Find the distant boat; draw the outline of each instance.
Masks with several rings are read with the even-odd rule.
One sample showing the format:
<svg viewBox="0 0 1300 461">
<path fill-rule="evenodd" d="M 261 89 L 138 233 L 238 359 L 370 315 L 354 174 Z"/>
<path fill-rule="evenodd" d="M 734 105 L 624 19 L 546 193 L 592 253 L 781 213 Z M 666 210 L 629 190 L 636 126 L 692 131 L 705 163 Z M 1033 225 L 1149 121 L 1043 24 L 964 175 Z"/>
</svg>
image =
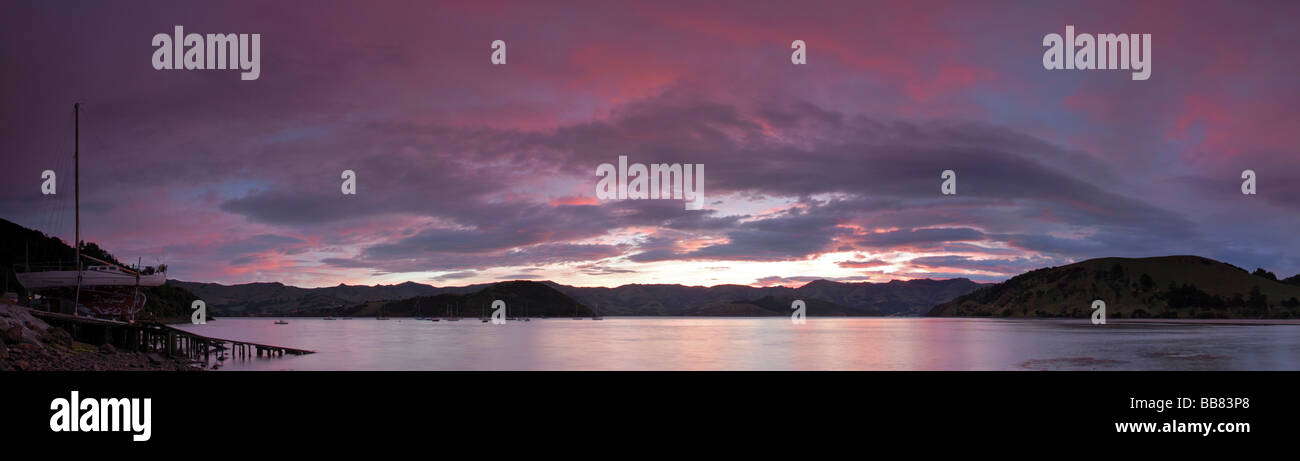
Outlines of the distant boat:
<svg viewBox="0 0 1300 461">
<path fill-rule="evenodd" d="M 594 304 L 593 309 L 593 315 L 592 320 L 603 320 L 603 318 L 598 312 L 598 304 Z"/>
<path fill-rule="evenodd" d="M 278 320 L 275 322 L 273 322 L 277 325 L 287 325 L 288 323 L 287 321 L 283 320 Z"/>
<path fill-rule="evenodd" d="M 324 317 L 324 320 L 338 320 L 335 317 L 331 316 L 326 316 L 328 317 Z"/>
</svg>

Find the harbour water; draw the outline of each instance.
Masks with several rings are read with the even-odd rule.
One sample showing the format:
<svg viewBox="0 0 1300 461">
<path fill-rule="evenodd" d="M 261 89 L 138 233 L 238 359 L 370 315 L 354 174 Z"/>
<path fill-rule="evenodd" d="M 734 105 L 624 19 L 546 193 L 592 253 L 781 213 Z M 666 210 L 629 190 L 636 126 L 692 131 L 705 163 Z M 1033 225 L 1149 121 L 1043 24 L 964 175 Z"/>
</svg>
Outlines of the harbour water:
<svg viewBox="0 0 1300 461">
<path fill-rule="evenodd" d="M 220 370 L 1300 370 L 1300 324 L 1244 321 L 1185 321 L 1163 322 L 1111 321 L 1108 325 L 1095 326 L 1085 319 L 809 318 L 805 325 L 793 325 L 788 318 L 645 318 L 609 317 L 603 320 L 544 319 L 495 325 L 470 318 L 458 322 L 418 320 L 412 318 L 328 320 L 313 318 L 287 318 L 288 324 L 277 325 L 274 318 L 222 318 L 203 325 L 178 325 L 184 329 L 208 336 L 316 350 L 310 355 L 223 361 Z"/>
</svg>

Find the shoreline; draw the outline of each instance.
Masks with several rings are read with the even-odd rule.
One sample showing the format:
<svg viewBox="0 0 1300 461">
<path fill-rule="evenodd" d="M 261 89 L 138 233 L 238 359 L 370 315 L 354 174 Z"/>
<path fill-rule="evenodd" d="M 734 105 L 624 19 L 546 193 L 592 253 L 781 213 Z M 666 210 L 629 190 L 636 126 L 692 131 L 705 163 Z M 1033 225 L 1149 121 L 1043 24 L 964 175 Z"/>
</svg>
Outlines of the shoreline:
<svg viewBox="0 0 1300 461">
<path fill-rule="evenodd" d="M 42 320 L 31 315 L 26 307 L 0 303 L 0 371 L 202 371 L 202 367 L 193 365 L 186 360 L 166 357 L 156 353 L 148 353 L 120 351 L 110 344 L 95 345 L 74 340 L 72 335 L 64 329 L 51 326 Z"/>
<path fill-rule="evenodd" d="M 1300 319 L 1261 319 L 1243 318 L 1237 319 L 1207 318 L 1203 319 L 1193 318 L 1168 319 L 1164 318 L 1113 318 L 1107 320 L 1107 324 L 1170 324 L 1193 325 L 1256 326 L 1276 325 L 1281 326 L 1291 325 L 1295 326 L 1300 325 Z M 884 320 L 907 319 L 934 319 L 938 320 L 959 319 L 997 321 L 1057 321 L 1076 320 L 1082 323 L 1088 323 L 1091 319 L 1084 317 L 998 317 L 976 316 L 807 316 L 806 319 L 880 319 Z M 605 315 L 604 320 L 621 319 L 764 319 L 789 318 L 787 316 L 701 316 L 683 315 L 643 316 Z M 221 319 L 241 319 L 290 320 L 295 319 L 322 320 L 326 317 L 314 316 L 227 316 Z M 528 317 L 535 321 L 558 320 L 575 320 L 569 317 Z M 390 316 L 388 320 L 413 320 L 417 317 L 399 316 Z M 375 316 L 357 316 L 349 320 L 376 320 Z M 174 325 L 190 325 L 188 321 L 170 323 Z M 479 317 L 461 317 L 462 320 L 477 320 Z M 581 320 L 592 320 L 589 315 Z M 343 318 L 335 317 L 339 321 L 348 321 Z M 430 321 L 426 318 L 418 321 Z M 509 319 L 513 323 L 519 320 Z"/>
<path fill-rule="evenodd" d="M 1216 318 L 1111 318 L 1106 320 L 1106 324 L 1170 324 L 1193 325 L 1213 325 L 1236 326 L 1300 325 L 1300 319 L 1296 319 Z M 910 317 L 914 318 L 941 319 L 975 319 L 1005 321 L 1011 320 L 1018 321 L 1048 321 L 1077 320 L 1083 323 L 1090 323 L 1090 318 L 1086 317 L 999 317 L 977 316 L 929 316 L 925 317 Z"/>
</svg>

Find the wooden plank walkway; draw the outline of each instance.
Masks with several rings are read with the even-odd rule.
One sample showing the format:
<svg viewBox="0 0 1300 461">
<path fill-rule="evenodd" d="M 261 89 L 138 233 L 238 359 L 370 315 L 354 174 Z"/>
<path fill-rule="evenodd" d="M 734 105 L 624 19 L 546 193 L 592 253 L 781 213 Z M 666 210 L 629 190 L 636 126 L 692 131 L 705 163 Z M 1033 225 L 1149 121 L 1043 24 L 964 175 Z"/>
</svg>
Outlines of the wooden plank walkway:
<svg viewBox="0 0 1300 461">
<path fill-rule="evenodd" d="M 231 343 L 231 348 L 238 348 L 255 349 L 259 357 L 264 352 L 269 355 L 282 356 L 286 354 L 293 355 L 302 355 L 316 353 L 310 350 L 264 344 L 245 341 L 240 341 L 209 337 L 193 333 L 165 324 L 156 323 L 155 325 L 166 330 L 173 332 L 179 335 L 185 335 L 193 338 L 197 341 L 205 341 L 220 344 L 224 347 L 224 343 Z"/>
<path fill-rule="evenodd" d="M 213 359 L 223 361 L 228 357 L 234 359 L 250 359 L 256 357 L 281 357 L 285 355 L 302 355 L 316 353 L 310 350 L 205 336 L 183 330 L 170 325 L 156 322 L 126 322 L 28 309 L 31 314 L 53 325 L 65 328 L 79 341 L 95 344 L 109 343 L 120 349 L 144 352 L 158 352 L 170 357 L 184 357 L 203 362 L 205 366 Z"/>
</svg>

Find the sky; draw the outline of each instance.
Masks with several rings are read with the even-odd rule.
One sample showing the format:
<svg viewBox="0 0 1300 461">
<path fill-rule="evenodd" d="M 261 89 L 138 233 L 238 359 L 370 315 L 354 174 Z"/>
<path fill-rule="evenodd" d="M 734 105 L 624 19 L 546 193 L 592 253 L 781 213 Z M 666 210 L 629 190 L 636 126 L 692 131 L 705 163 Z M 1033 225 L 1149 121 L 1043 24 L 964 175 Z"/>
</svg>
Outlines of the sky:
<svg viewBox="0 0 1300 461">
<path fill-rule="evenodd" d="M 1300 271 L 1295 235 L 1300 227 L 1300 78 L 1299 4 L 1292 2 L 939 2 L 475 2 L 2 2 L 0 59 L 6 70 L 0 89 L 0 217 L 72 241 L 73 102 L 81 102 L 82 234 L 123 260 L 168 265 L 172 279 L 225 283 L 276 281 L 305 287 L 416 282 L 444 286 L 507 280 L 549 280 L 584 287 L 638 283 L 797 285 L 816 279 L 858 282 L 959 277 L 996 282 L 1033 269 L 1095 258 L 1195 254 L 1288 277 Z M 151 38 L 180 24 L 189 33 L 261 33 L 260 78 L 246 82 L 233 70 L 155 70 Z M 1048 70 L 1042 66 L 1045 34 L 1064 34 L 1068 24 L 1081 33 L 1152 34 L 1151 77 L 1139 82 L 1122 70 Z M 633 163 L 704 164 L 705 209 L 686 210 L 682 200 L 613 200 L 596 198 L 596 169 L 623 156 Z M 1257 194 L 1241 194 L 1243 169 L 1257 172 Z M 43 170 L 56 171 L 58 194 L 42 195 Z M 805 41 L 807 64 L 791 64 L 792 41 Z M 955 196 L 939 191 L 945 169 L 957 173 Z M 341 193 L 343 170 L 356 172 L 356 195 Z M 506 65 L 491 64 L 494 40 L 506 42 Z"/>
</svg>

